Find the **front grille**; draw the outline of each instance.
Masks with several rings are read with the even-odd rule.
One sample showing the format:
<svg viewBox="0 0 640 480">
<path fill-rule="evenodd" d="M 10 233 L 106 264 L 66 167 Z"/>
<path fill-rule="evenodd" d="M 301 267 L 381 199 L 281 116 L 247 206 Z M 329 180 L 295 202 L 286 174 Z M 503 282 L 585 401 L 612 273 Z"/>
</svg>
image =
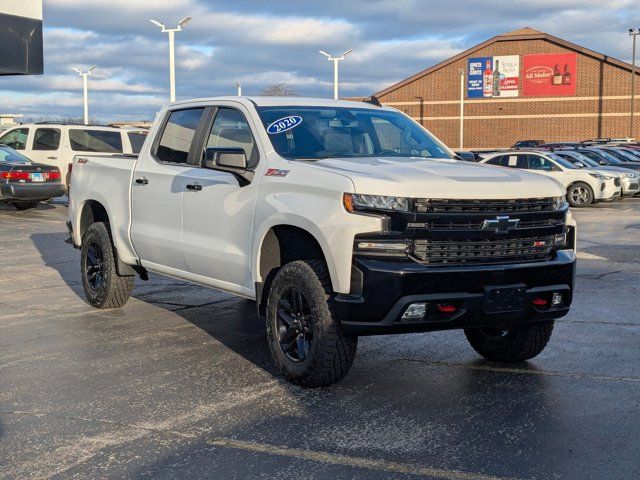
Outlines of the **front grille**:
<svg viewBox="0 0 640 480">
<path fill-rule="evenodd" d="M 631 183 L 629 186 L 630 191 L 631 190 L 634 190 L 639 188 L 639 184 L 635 183 Z"/>
<path fill-rule="evenodd" d="M 464 221 L 464 222 L 452 220 L 435 220 L 422 223 L 415 223 L 409 224 L 410 227 L 417 228 L 425 228 L 434 231 L 462 230 L 473 231 L 477 231 L 482 230 L 484 220 L 472 221 Z M 564 222 L 562 218 L 544 218 L 540 219 L 522 220 L 518 223 L 518 228 L 552 227 L 560 225 Z"/>
<path fill-rule="evenodd" d="M 553 235 L 544 237 L 533 237 L 521 238 L 474 240 L 469 239 L 457 240 L 442 240 L 416 239 L 413 243 L 413 254 L 420 261 L 431 264 L 467 264 L 538 261 L 551 259 L 553 255 L 554 239 Z"/>
<path fill-rule="evenodd" d="M 503 213 L 507 212 L 511 213 L 530 212 L 552 211 L 557 208 L 554 198 L 532 198 L 528 199 L 500 200 L 458 200 L 436 199 L 416 199 L 414 204 L 416 213 Z"/>
</svg>

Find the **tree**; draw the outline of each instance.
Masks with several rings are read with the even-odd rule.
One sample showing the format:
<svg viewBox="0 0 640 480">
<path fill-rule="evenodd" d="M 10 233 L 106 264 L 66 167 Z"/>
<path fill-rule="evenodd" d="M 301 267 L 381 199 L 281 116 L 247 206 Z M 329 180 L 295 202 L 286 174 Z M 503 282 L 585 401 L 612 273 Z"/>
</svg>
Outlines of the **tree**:
<svg viewBox="0 0 640 480">
<path fill-rule="evenodd" d="M 284 83 L 279 83 L 277 84 L 273 84 L 268 86 L 263 90 L 262 95 L 267 96 L 272 96 L 291 97 L 298 96 L 294 89 L 290 86 Z"/>
</svg>

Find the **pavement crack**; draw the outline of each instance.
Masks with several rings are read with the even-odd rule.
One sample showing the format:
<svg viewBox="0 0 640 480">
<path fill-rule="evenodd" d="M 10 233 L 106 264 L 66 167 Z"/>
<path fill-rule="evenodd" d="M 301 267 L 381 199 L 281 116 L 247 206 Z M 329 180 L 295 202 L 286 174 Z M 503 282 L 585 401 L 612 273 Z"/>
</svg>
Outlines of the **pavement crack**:
<svg viewBox="0 0 640 480">
<path fill-rule="evenodd" d="M 613 271 L 595 274 L 578 274 L 575 276 L 582 278 L 590 278 L 598 280 L 600 280 L 606 277 L 607 276 L 619 273 L 622 273 L 622 270 L 617 270 Z"/>
</svg>

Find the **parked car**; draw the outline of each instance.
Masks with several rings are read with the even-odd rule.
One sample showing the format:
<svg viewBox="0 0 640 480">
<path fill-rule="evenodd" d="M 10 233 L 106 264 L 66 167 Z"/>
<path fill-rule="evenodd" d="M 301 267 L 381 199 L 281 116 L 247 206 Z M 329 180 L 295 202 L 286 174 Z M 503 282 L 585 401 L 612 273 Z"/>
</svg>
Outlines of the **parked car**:
<svg viewBox="0 0 640 480">
<path fill-rule="evenodd" d="M 473 152 L 460 150 L 457 150 L 453 152 L 462 160 L 472 162 L 476 162 L 477 160 L 476 156 Z"/>
<path fill-rule="evenodd" d="M 577 151 L 586 155 L 591 155 L 596 154 L 599 158 L 598 163 L 603 164 L 603 159 L 605 164 L 613 166 L 621 167 L 636 171 L 640 170 L 640 164 L 637 162 L 630 161 L 623 156 L 615 152 L 611 152 L 597 147 L 587 147 L 583 149 L 577 149 Z"/>
<path fill-rule="evenodd" d="M 622 196 L 633 196 L 640 192 L 639 179 L 640 173 L 634 172 L 625 168 L 606 165 L 602 165 L 597 161 L 590 158 L 586 155 L 575 150 L 555 150 L 555 154 L 571 162 L 576 166 L 580 168 L 589 168 L 593 170 L 608 172 L 619 176 L 622 186 Z"/>
<path fill-rule="evenodd" d="M 585 207 L 600 201 L 609 201 L 621 196 L 621 181 L 617 176 L 595 170 L 578 168 L 570 162 L 550 152 L 535 151 L 516 151 L 504 154 L 499 154 L 481 161 L 486 164 L 519 169 L 529 170 L 555 179 L 565 187 L 567 200 L 572 207 Z"/>
<path fill-rule="evenodd" d="M 111 127 L 42 123 L 40 124 L 23 124 L 12 128 L 4 132 L 0 137 L 0 145 L 5 145 L 21 152 L 34 161 L 43 164 L 55 166 L 60 170 L 65 186 L 68 186 L 68 167 L 75 155 L 96 153 L 107 154 L 138 153 L 149 131 L 142 129 L 123 129 Z"/>
<path fill-rule="evenodd" d="M 600 149 L 609 153 L 620 160 L 624 162 L 639 163 L 639 159 L 634 155 L 630 153 L 624 149 L 619 147 L 603 146 L 599 146 Z"/>
<path fill-rule="evenodd" d="M 13 205 L 19 210 L 24 210 L 36 207 L 39 202 L 64 195 L 64 186 L 61 180 L 60 171 L 55 167 L 34 163 L 28 158 L 16 151 L 4 145 L 0 145 L 0 202 Z"/>
<path fill-rule="evenodd" d="M 307 386 L 323 386 L 341 380 L 352 365 L 359 335 L 461 329 L 479 354 L 496 361 L 521 361 L 541 353 L 550 337 L 554 319 L 567 314 L 571 302 L 575 269 L 575 228 L 562 185 L 539 174 L 497 169 L 475 163 L 454 161 L 450 149 L 409 117 L 392 108 L 346 101 L 275 97 L 224 97 L 174 103 L 162 109 L 136 161 L 126 157 L 75 156 L 71 177 L 70 228 L 72 243 L 80 249 L 81 277 L 87 302 L 98 308 L 122 307 L 131 295 L 135 273 L 146 279 L 147 270 L 171 275 L 256 300 L 259 315 L 266 317 L 267 337 L 274 360 L 290 381 Z"/>
<path fill-rule="evenodd" d="M 545 149 L 569 148 L 576 148 L 581 146 L 584 144 L 581 142 L 553 142 L 549 143 L 545 143 L 537 146 L 538 148 Z"/>
<path fill-rule="evenodd" d="M 512 148 L 516 149 L 527 148 L 534 148 L 539 146 L 540 145 L 544 144 L 544 140 L 520 140 L 522 141 L 517 141 L 513 146 Z"/>
</svg>

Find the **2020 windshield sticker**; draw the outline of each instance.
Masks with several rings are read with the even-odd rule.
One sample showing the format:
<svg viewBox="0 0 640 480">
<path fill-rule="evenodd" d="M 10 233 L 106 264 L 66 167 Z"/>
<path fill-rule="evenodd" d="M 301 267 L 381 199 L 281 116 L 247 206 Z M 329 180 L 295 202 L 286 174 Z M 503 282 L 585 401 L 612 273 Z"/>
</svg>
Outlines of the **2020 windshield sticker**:
<svg viewBox="0 0 640 480">
<path fill-rule="evenodd" d="M 292 129 L 300 125 L 303 120 L 301 116 L 295 115 L 291 115 L 286 117 L 281 118 L 271 123 L 267 128 L 267 132 L 272 135 L 281 133 Z"/>
</svg>

